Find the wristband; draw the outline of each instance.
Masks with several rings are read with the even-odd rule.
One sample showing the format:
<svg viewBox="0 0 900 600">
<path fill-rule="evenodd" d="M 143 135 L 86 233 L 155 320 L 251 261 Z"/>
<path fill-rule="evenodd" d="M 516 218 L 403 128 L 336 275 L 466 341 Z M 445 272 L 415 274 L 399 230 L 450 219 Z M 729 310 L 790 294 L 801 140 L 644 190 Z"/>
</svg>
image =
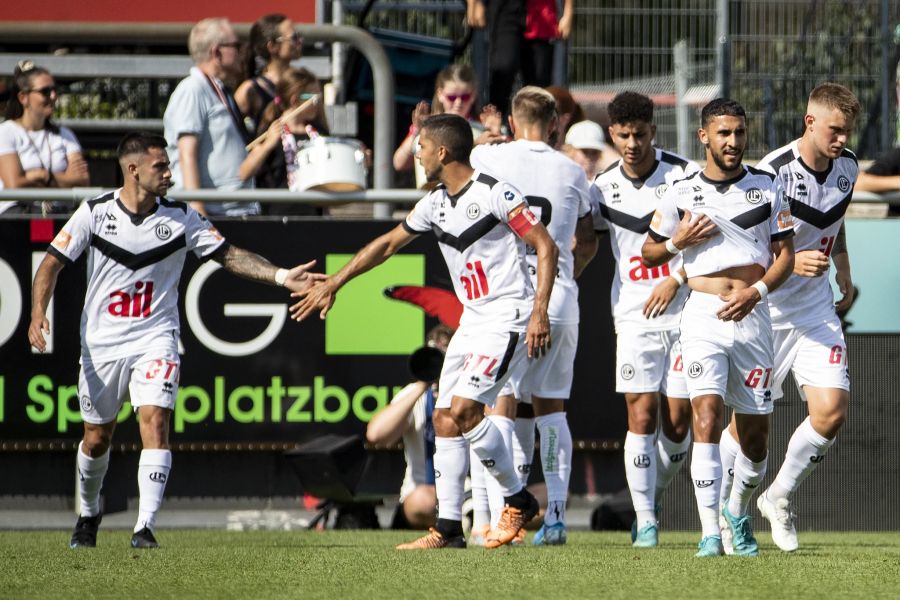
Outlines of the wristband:
<svg viewBox="0 0 900 600">
<path fill-rule="evenodd" d="M 674 243 L 671 238 L 666 240 L 665 245 L 666 250 L 671 254 L 676 255 L 680 253 L 681 249 L 677 247 Z"/>
<path fill-rule="evenodd" d="M 283 268 L 278 268 L 275 274 L 274 280 L 276 285 L 283 287 L 287 278 L 288 274 L 288 270 Z"/>
<path fill-rule="evenodd" d="M 682 276 L 680 272 L 676 270 L 670 275 L 679 285 L 683 285 L 686 283 L 686 279 Z"/>
<path fill-rule="evenodd" d="M 755 288 L 759 292 L 760 296 L 760 300 L 765 300 L 769 292 L 767 285 L 761 280 L 755 282 L 751 287 Z"/>
</svg>

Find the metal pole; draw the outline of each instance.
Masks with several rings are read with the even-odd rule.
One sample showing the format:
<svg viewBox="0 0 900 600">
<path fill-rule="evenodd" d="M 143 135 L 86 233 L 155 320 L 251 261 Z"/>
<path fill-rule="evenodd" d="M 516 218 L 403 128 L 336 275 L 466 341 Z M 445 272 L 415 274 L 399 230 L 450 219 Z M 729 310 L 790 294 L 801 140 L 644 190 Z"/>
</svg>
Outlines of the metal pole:
<svg viewBox="0 0 900 600">
<path fill-rule="evenodd" d="M 717 26 L 716 67 L 717 83 L 720 97 L 729 97 L 731 84 L 731 65 L 730 48 L 729 25 L 729 0 L 717 0 Z"/>
<path fill-rule="evenodd" d="M 889 0 L 881 0 L 881 59 L 881 124 L 879 153 L 885 152 L 891 147 L 890 98 L 892 90 L 891 81 L 891 61 L 893 56 L 889 18 Z"/>
<path fill-rule="evenodd" d="M 346 50 L 343 44 L 339 43 L 332 44 L 331 84 L 334 94 L 333 101 L 344 103 L 344 67 Z M 332 5 L 332 25 L 339 26 L 343 24 L 344 17 L 343 0 L 333 0 Z"/>
<path fill-rule="evenodd" d="M 688 88 L 689 66 L 688 49 L 687 40 L 680 40 L 673 46 L 673 53 L 676 99 L 676 124 L 677 150 L 680 155 L 686 157 L 690 156 L 689 113 L 689 108 L 685 100 Z"/>
</svg>

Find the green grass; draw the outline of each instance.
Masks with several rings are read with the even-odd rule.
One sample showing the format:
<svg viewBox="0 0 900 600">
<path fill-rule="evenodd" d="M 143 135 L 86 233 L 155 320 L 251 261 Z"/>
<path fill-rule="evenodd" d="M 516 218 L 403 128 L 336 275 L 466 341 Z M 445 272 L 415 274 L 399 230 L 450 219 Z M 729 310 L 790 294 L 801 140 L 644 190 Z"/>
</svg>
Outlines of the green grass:
<svg viewBox="0 0 900 600">
<path fill-rule="evenodd" d="M 700 560 L 692 557 L 699 534 L 664 532 L 660 548 L 640 551 L 631 548 L 627 533 L 571 532 L 567 547 L 536 547 L 399 552 L 392 545 L 411 539 L 408 532 L 229 532 L 210 530 L 160 530 L 161 550 L 137 551 L 128 548 L 130 532 L 101 530 L 98 549 L 69 550 L 67 531 L 16 532 L 0 530 L 0 598 L 326 598 L 330 600 L 397 598 L 587 598 L 817 598 L 897 598 L 900 594 L 900 533 L 803 533 L 801 550 L 789 555 L 776 550 L 767 534 L 760 534 L 761 556 L 754 559 L 728 557 Z"/>
</svg>

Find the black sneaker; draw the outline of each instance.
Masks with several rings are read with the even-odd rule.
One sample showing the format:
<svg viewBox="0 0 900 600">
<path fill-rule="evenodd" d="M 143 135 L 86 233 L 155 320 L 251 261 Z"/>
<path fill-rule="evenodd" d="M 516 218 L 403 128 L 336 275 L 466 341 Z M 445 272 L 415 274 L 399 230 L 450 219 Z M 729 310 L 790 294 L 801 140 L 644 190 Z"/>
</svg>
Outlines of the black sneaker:
<svg viewBox="0 0 900 600">
<path fill-rule="evenodd" d="M 69 544 L 70 548 L 91 548 L 96 547 L 96 540 L 98 529 L 102 519 L 102 515 L 98 515 L 87 517 L 79 516 Z"/>
<path fill-rule="evenodd" d="M 131 539 L 131 548 L 144 549 L 159 548 L 159 545 L 150 529 L 146 527 L 134 533 Z"/>
</svg>

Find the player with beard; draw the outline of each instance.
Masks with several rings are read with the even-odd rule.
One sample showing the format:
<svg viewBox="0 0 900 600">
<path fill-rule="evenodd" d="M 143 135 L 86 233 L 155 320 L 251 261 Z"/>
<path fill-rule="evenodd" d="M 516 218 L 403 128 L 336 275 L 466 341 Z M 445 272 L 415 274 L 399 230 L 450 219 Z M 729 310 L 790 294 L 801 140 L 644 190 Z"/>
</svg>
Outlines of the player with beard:
<svg viewBox="0 0 900 600">
<path fill-rule="evenodd" d="M 484 415 L 484 406 L 493 406 L 498 393 L 511 377 L 520 378 L 529 358 L 540 358 L 550 347 L 550 327 L 548 310 L 559 250 L 518 189 L 473 169 L 468 161 L 472 148 L 471 127 L 459 115 L 443 114 L 429 117 L 422 126 L 418 156 L 429 180 L 441 182 L 432 192 L 419 201 L 403 223 L 362 248 L 340 271 L 311 288 L 291 310 L 293 318 L 303 320 L 318 310 L 324 319 L 340 288 L 355 277 L 379 265 L 421 234 L 434 231 L 452 279 L 455 291 L 464 308 L 460 324 L 447 349 L 438 387 L 442 391 L 435 405 L 433 422 L 436 435 L 434 461 L 436 494 L 439 508 L 437 525 L 428 534 L 397 549 L 465 548 L 461 515 L 470 444 L 481 463 L 501 485 L 505 503 L 499 522 L 484 542 L 488 549 L 510 543 L 538 510 L 537 500 L 523 487 L 515 471 L 512 457 L 499 431 Z M 525 257 L 525 243 L 535 249 L 537 256 L 537 289 L 532 286 Z"/>
<path fill-rule="evenodd" d="M 849 308 L 854 294 L 843 221 L 859 171 L 856 156 L 845 147 L 860 110 L 859 102 L 850 90 L 840 84 L 824 83 L 814 88 L 809 98 L 803 136 L 766 156 L 757 166 L 774 174 L 782 182 L 795 222 L 795 263 L 793 273 L 785 283 L 768 298 L 774 331 L 775 365 L 773 399 L 783 397 L 782 386 L 789 370 L 793 373 L 802 397 L 807 401 L 808 415 L 791 437 L 783 464 L 771 485 L 758 496 L 757 504 L 761 514 L 771 522 L 773 542 L 784 551 L 795 551 L 799 546 L 790 499 L 800 485 L 821 462 L 847 417 L 849 398 L 849 382 L 846 344 L 836 310 Z M 725 476 L 723 483 L 722 503 L 731 484 L 728 470 L 738 461 L 743 461 L 738 445 L 736 424 L 734 420 L 723 433 L 720 446 Z M 836 305 L 828 278 L 830 259 L 835 264 L 837 284 L 843 296 Z"/>
<path fill-rule="evenodd" d="M 748 510 L 750 497 L 765 475 L 774 361 L 771 322 L 765 296 L 786 281 L 793 267 L 792 218 L 780 184 L 771 174 L 741 164 L 747 139 L 744 109 L 735 101 L 719 98 L 702 109 L 699 139 L 706 148 L 707 164 L 703 170 L 675 183 L 668 189 L 652 221 L 650 231 L 641 252 L 647 267 L 661 266 L 681 252 L 691 293 L 682 311 L 680 340 L 693 416 L 693 446 L 691 470 L 702 528 L 702 537 L 696 557 L 724 555 L 718 513 L 722 469 L 719 448 L 725 404 L 734 409 L 742 455 L 747 459 L 736 463 L 731 500 L 722 510 L 732 532 L 735 555 L 758 556 L 758 545 L 752 532 Z"/>
<path fill-rule="evenodd" d="M 624 447 L 625 472 L 636 516 L 631 538 L 635 547 L 655 547 L 658 543 L 658 511 L 662 494 L 684 463 L 690 444 L 690 404 L 684 379 L 679 332 L 680 311 L 689 293 L 682 272 L 682 258 L 676 255 L 664 265 L 648 269 L 641 262 L 641 248 L 661 197 L 672 183 L 700 170 L 696 163 L 653 146 L 656 130 L 653 120 L 653 103 L 648 97 L 634 92 L 622 92 L 608 106 L 610 121 L 609 132 L 621 159 L 595 178 L 594 185 L 600 192 L 598 210 L 595 216 L 595 231 L 609 231 L 616 268 L 611 291 L 613 314 L 617 336 L 616 391 L 625 395 L 628 417 L 628 427 Z"/>
</svg>

